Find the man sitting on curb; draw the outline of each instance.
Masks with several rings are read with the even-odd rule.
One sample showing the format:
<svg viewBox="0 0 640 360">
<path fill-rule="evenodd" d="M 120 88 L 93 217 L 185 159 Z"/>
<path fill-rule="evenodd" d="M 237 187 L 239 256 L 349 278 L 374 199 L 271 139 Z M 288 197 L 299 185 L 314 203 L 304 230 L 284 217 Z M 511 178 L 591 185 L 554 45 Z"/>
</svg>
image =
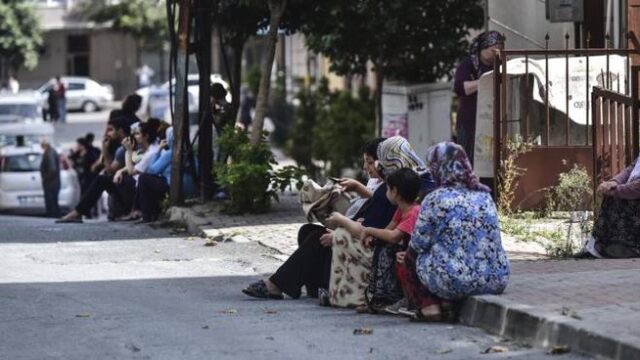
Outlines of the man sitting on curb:
<svg viewBox="0 0 640 360">
<path fill-rule="evenodd" d="M 120 144 L 124 138 L 130 136 L 130 127 L 126 119 L 118 117 L 109 120 L 102 143 L 102 163 L 104 167 L 104 172 L 94 180 L 82 197 L 76 208 L 60 219 L 55 222 L 60 223 L 82 223 L 82 215 L 88 215 L 102 195 L 103 191 L 107 191 L 118 205 L 119 208 L 127 209 L 131 209 L 135 191 L 135 181 L 129 176 L 125 176 L 119 184 L 113 182 L 114 174 L 125 165 L 125 151 L 122 146 L 118 146 L 114 153 L 109 151 L 113 142 Z"/>
</svg>

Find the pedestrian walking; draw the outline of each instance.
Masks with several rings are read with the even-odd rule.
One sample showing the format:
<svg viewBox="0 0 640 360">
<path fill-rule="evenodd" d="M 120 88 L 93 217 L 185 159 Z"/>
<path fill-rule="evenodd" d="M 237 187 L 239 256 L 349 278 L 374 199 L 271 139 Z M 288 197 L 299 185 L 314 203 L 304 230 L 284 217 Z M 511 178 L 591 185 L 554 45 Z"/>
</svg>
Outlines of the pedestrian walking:
<svg viewBox="0 0 640 360">
<path fill-rule="evenodd" d="M 16 94 L 19 92 L 19 87 L 20 89 L 19 83 L 16 78 L 15 78 L 12 76 L 10 76 L 8 80 L 8 87 L 11 92 L 11 93 Z"/>
<path fill-rule="evenodd" d="M 457 68 L 454 79 L 454 89 L 458 97 L 458 104 L 456 124 L 456 142 L 463 147 L 472 165 L 474 162 L 474 153 L 476 125 L 477 102 L 479 79 L 483 73 L 493 70 L 493 65 L 495 58 L 496 51 L 504 46 L 504 37 L 499 33 L 495 31 L 490 31 L 479 34 L 472 42 L 469 52 L 469 56 L 460 63 Z"/>
<path fill-rule="evenodd" d="M 46 209 L 46 216 L 56 218 L 60 216 L 59 212 L 58 197 L 61 185 L 60 174 L 60 161 L 57 153 L 46 138 L 41 141 L 41 147 L 44 150 L 40 167 L 41 179 L 44 192 L 45 205 Z"/>
<path fill-rule="evenodd" d="M 57 104 L 59 120 L 63 123 L 67 122 L 66 121 L 66 114 L 67 110 L 66 101 L 66 88 L 60 76 L 56 76 L 56 81 L 55 88 L 57 95 Z"/>
</svg>

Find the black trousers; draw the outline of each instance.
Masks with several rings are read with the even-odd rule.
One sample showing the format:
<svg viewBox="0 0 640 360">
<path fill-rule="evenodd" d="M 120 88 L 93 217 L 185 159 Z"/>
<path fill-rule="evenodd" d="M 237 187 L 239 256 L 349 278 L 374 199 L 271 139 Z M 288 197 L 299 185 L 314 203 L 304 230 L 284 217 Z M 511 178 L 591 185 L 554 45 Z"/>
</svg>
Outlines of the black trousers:
<svg viewBox="0 0 640 360">
<path fill-rule="evenodd" d="M 59 203 L 58 199 L 59 195 L 60 187 L 60 183 L 52 185 L 43 185 L 45 206 L 46 210 L 46 216 L 49 217 L 56 218 L 60 216 Z"/>
<path fill-rule="evenodd" d="M 307 295 L 311 297 L 318 297 L 318 288 L 323 288 L 328 289 L 329 285 L 332 254 L 331 247 L 323 247 L 319 241 L 320 237 L 328 231 L 325 227 L 313 224 L 305 224 L 300 229 L 298 235 L 298 241 L 299 247 L 275 273 L 269 279 L 283 292 L 289 296 L 298 299 L 301 295 L 301 290 L 302 286 L 306 287 Z"/>
<path fill-rule="evenodd" d="M 91 210 L 97 203 L 103 192 L 107 191 L 111 196 L 118 207 L 124 209 L 131 209 L 135 193 L 135 180 L 131 177 L 125 174 L 121 183 L 117 184 L 113 183 L 113 175 L 98 175 L 83 195 L 75 210 L 82 215 L 89 215 Z"/>
<path fill-rule="evenodd" d="M 144 221 L 154 221 L 158 219 L 161 209 L 161 202 L 169 191 L 169 186 L 163 176 L 161 176 L 146 174 L 141 174 L 138 180 L 138 188 L 137 195 L 139 210 L 141 210 Z"/>
</svg>

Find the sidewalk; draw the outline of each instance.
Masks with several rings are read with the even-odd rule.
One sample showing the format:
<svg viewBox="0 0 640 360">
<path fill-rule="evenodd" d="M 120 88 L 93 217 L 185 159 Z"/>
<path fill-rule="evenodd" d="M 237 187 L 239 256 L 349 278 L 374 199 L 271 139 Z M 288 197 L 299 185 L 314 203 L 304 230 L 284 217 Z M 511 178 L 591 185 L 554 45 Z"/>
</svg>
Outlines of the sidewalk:
<svg viewBox="0 0 640 360">
<path fill-rule="evenodd" d="M 512 265 L 512 275 L 506 292 L 500 296 L 476 296 L 465 302 L 460 321 L 467 325 L 483 328 L 489 332 L 532 345 L 542 347 L 567 346 L 573 351 L 613 359 L 640 359 L 640 277 L 640 260 L 546 260 L 543 249 L 529 242 L 522 242 L 507 236 L 503 236 L 503 244 L 509 255 Z M 275 257 L 283 261 L 297 248 L 296 234 L 299 228 L 305 221 L 296 194 L 284 194 L 268 213 L 237 216 L 219 214 L 215 205 L 201 205 L 188 209 L 172 209 L 172 219 L 186 222 L 192 233 L 198 233 L 216 241 L 256 242 L 277 252 Z"/>
</svg>

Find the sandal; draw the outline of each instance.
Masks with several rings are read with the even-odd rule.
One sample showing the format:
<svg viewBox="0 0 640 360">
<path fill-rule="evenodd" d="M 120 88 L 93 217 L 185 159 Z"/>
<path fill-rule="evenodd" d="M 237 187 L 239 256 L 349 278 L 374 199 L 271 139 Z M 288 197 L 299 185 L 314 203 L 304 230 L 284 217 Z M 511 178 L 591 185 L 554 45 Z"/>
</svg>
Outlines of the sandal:
<svg viewBox="0 0 640 360">
<path fill-rule="evenodd" d="M 282 294 L 274 294 L 269 292 L 266 284 L 263 279 L 258 281 L 251 284 L 246 288 L 241 291 L 247 295 L 255 298 L 272 299 L 277 300 L 281 300 L 284 298 Z"/>
<path fill-rule="evenodd" d="M 55 223 L 59 224 L 72 223 L 83 223 L 83 222 L 82 218 L 62 218 L 55 220 Z"/>
<path fill-rule="evenodd" d="M 443 322 L 444 320 L 443 312 L 442 308 L 438 305 L 439 311 L 436 313 L 428 314 L 424 314 L 421 309 L 416 310 L 414 314 L 410 317 L 410 321 L 413 322 Z"/>
</svg>

